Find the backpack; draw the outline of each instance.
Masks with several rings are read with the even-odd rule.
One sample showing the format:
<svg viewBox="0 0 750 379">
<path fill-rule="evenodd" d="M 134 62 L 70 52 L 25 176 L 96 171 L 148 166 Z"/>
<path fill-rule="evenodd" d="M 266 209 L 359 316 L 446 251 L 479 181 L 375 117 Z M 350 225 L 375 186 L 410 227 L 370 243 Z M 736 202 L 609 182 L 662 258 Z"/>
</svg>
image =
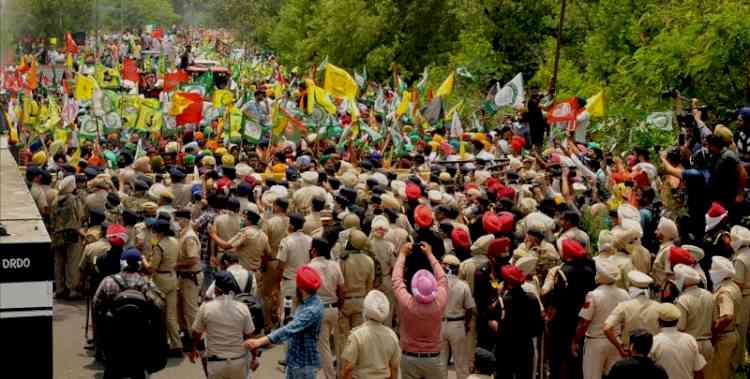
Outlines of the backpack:
<svg viewBox="0 0 750 379">
<path fill-rule="evenodd" d="M 264 325 L 263 308 L 263 303 L 262 299 L 252 295 L 253 285 L 252 287 L 253 277 L 253 273 L 248 271 L 248 277 L 241 293 L 235 295 L 234 299 L 246 305 L 250 311 L 253 323 L 257 332 L 261 331 Z"/>
<path fill-rule="evenodd" d="M 105 359 L 108 365 L 111 361 L 116 365 L 123 364 L 117 361 L 126 357 L 129 365 L 142 364 L 144 369 L 151 374 L 166 367 L 168 347 L 167 343 L 166 328 L 161 310 L 154 302 L 145 287 L 145 282 L 130 286 L 120 273 L 110 276 L 119 287 L 120 291 L 115 297 L 103 316 L 102 324 L 104 336 L 103 342 Z"/>
</svg>

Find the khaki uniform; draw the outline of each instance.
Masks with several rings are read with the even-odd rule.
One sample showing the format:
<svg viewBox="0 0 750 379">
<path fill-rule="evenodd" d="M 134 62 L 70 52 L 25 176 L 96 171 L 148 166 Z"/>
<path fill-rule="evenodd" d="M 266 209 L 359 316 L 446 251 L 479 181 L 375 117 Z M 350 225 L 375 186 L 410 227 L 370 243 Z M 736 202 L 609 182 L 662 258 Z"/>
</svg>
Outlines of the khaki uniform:
<svg viewBox="0 0 750 379">
<path fill-rule="evenodd" d="M 280 303 L 279 294 L 280 289 L 281 273 L 278 267 L 278 261 L 275 260 L 278 250 L 280 242 L 288 233 L 289 218 L 282 213 L 281 215 L 275 215 L 263 222 L 262 229 L 268 237 L 268 241 L 271 249 L 271 255 L 275 259 L 269 262 L 265 272 L 263 272 L 260 288 L 262 298 L 268 300 L 263 302 L 263 307 L 265 327 L 270 327 L 274 318 L 277 318 L 276 311 L 279 307 Z"/>
<path fill-rule="evenodd" d="M 652 267 L 651 276 L 653 277 L 655 286 L 658 288 L 662 288 L 667 279 L 668 257 L 669 250 L 674 246 L 674 242 L 670 241 L 660 245 L 659 250 L 653 262 Z"/>
<path fill-rule="evenodd" d="M 153 271 L 153 279 L 154 283 L 165 296 L 165 302 L 167 329 L 167 333 L 171 349 L 181 349 L 182 345 L 179 335 L 179 327 L 177 309 L 177 303 L 178 299 L 177 290 L 177 279 L 175 271 L 175 265 L 178 259 L 179 249 L 178 240 L 173 237 L 165 237 L 158 241 L 154 249 L 154 253 L 149 262 Z"/>
<path fill-rule="evenodd" d="M 280 261 L 285 263 L 282 275 L 281 291 L 283 296 L 294 298 L 296 291 L 296 273 L 298 269 L 306 264 L 310 261 L 310 257 L 309 253 L 312 243 L 312 238 L 299 231 L 288 235 L 280 242 L 277 258 Z"/>
<path fill-rule="evenodd" d="M 30 192 L 35 202 L 37 207 L 40 214 L 45 215 L 49 212 L 49 207 L 50 203 L 48 202 L 48 198 L 42 186 L 36 183 L 32 183 L 30 188 Z"/>
<path fill-rule="evenodd" d="M 710 362 L 713 355 L 713 348 L 711 342 L 711 332 L 714 310 L 714 300 L 713 295 L 709 292 L 696 286 L 694 286 L 684 290 L 675 301 L 675 305 L 681 310 L 681 317 L 678 325 L 678 329 L 694 337 L 706 362 Z"/>
<path fill-rule="evenodd" d="M 360 379 L 388 378 L 391 372 L 390 367 L 399 367 L 401 351 L 398 338 L 393 330 L 375 321 L 369 320 L 351 331 L 342 355 L 342 360 L 352 363 L 354 377 Z"/>
<path fill-rule="evenodd" d="M 459 278 L 465 282 L 469 287 L 471 293 L 473 296 L 475 289 L 475 273 L 478 268 L 488 262 L 486 255 L 476 255 L 462 262 L 459 267 Z M 478 315 L 474 307 L 472 318 L 469 324 L 469 330 L 467 334 L 467 342 L 468 346 L 467 351 L 470 369 L 474 367 L 475 353 L 476 355 L 477 335 L 476 320 Z"/>
<path fill-rule="evenodd" d="M 634 330 L 639 329 L 643 329 L 654 335 L 658 334 L 660 329 L 658 320 L 659 314 L 658 307 L 660 303 L 656 301 L 649 299 L 645 296 L 638 296 L 633 299 L 621 302 L 614 309 L 605 321 L 605 328 L 614 328 L 620 333 L 623 343 L 628 346 L 630 333 Z"/>
<path fill-rule="evenodd" d="M 711 379 L 718 379 L 731 378 L 734 374 L 737 367 L 735 363 L 735 358 L 739 336 L 737 335 L 736 314 L 741 309 L 742 299 L 741 289 L 730 279 L 724 281 L 715 289 L 714 298 L 715 302 L 714 311 L 714 320 L 723 317 L 730 317 L 733 319 L 731 323 L 716 340 L 714 346 L 714 354 L 705 371 L 706 378 Z"/>
<path fill-rule="evenodd" d="M 241 226 L 241 219 L 237 213 L 228 211 L 222 211 L 219 215 L 214 218 L 214 224 L 216 227 L 216 233 L 222 240 L 227 241 L 231 240 L 236 235 L 240 232 Z M 217 249 L 216 254 L 223 252 L 223 249 Z"/>
<path fill-rule="evenodd" d="M 203 282 L 200 259 L 198 259 L 194 265 L 182 269 L 176 272 L 178 279 L 178 320 L 181 330 L 188 331 L 193 324 L 198 307 L 198 301 Z M 178 256 L 177 261 L 180 262 L 200 257 L 201 248 L 199 239 L 193 228 L 189 227 L 180 232 Z"/>
<path fill-rule="evenodd" d="M 266 234 L 261 229 L 256 226 L 250 226 L 243 229 L 227 242 L 232 245 L 238 256 L 240 264 L 248 271 L 257 272 L 261 269 L 262 256 L 271 256 L 271 248 Z"/>
<path fill-rule="evenodd" d="M 108 191 L 103 189 L 98 189 L 85 197 L 85 204 L 87 210 L 98 209 L 104 210 L 105 209 L 107 194 L 108 196 Z"/>
<path fill-rule="evenodd" d="M 562 263 L 560 255 L 554 246 L 550 243 L 545 241 L 541 241 L 540 245 L 531 248 L 524 242 L 519 245 L 513 252 L 512 261 L 514 263 L 522 257 L 527 256 L 535 257 L 538 259 L 537 266 L 537 273 L 542 277 L 553 267 L 560 265 Z"/>
<path fill-rule="evenodd" d="M 631 251 L 629 252 L 633 266 L 639 271 L 646 273 L 651 272 L 651 255 L 647 249 L 640 245 L 635 245 Z"/>
<path fill-rule="evenodd" d="M 190 202 L 192 198 L 191 185 L 186 183 L 172 183 L 171 186 L 172 193 L 174 194 L 173 206 L 177 209 L 181 209 L 186 207 Z"/>
<path fill-rule="evenodd" d="M 96 271 L 96 259 L 106 254 L 111 249 L 111 245 L 105 238 L 101 238 L 84 246 L 78 266 L 83 279 L 87 277 Z M 94 290 L 95 292 L 97 288 L 89 288 L 89 290 L 92 295 Z M 88 285 L 82 280 L 82 286 Z"/>
<path fill-rule="evenodd" d="M 59 293 L 66 289 L 71 292 L 78 287 L 80 278 L 79 266 L 82 249 L 78 231 L 82 227 L 83 223 L 81 204 L 75 195 L 69 194 L 60 194 L 51 208 L 50 217 L 52 229 L 52 246 L 55 252 L 55 291 Z"/>
<path fill-rule="evenodd" d="M 706 361 L 704 357 L 701 353 L 695 338 L 688 334 L 680 332 L 674 327 L 662 328 L 661 332 L 654 337 L 651 351 L 649 355 L 656 363 L 664 368 L 667 374 L 670 379 L 694 379 L 694 373 L 703 369 L 706 365 Z"/>
<path fill-rule="evenodd" d="M 587 294 L 585 303 L 579 313 L 580 318 L 591 321 L 585 336 L 583 362 L 583 379 L 601 379 L 621 357 L 616 347 L 611 344 L 604 333 L 605 322 L 612 311 L 621 303 L 631 298 L 626 291 L 613 285 L 599 285 L 597 288 Z"/>
<path fill-rule="evenodd" d="M 223 298 L 203 303 L 198 310 L 192 330 L 205 335 L 206 343 L 206 352 L 208 357 L 214 357 L 229 360 L 221 361 L 207 361 L 207 375 L 209 379 L 247 379 L 250 372 L 250 361 L 249 354 L 242 345 L 245 336 L 251 335 L 255 330 L 249 310 L 244 304 L 237 301 L 231 301 L 225 302 Z"/>
<path fill-rule="evenodd" d="M 396 308 L 395 296 L 392 284 L 391 275 L 396 259 L 396 251 L 394 245 L 389 241 L 383 238 L 373 237 L 370 242 L 372 257 L 378 261 L 380 265 L 382 274 L 382 278 L 376 289 L 384 293 L 388 298 L 390 303 L 390 307 L 389 314 L 383 322 L 383 324 L 389 327 L 393 325 L 394 313 Z"/>
<path fill-rule="evenodd" d="M 321 219 L 319 212 L 312 212 L 305 216 L 305 222 L 303 228 L 303 232 L 313 237 L 317 232 L 322 231 L 323 227 Z"/>
<path fill-rule="evenodd" d="M 736 255 L 734 259 L 734 264 L 736 272 L 734 280 L 738 285 L 741 291 L 742 297 L 742 303 L 739 312 L 737 312 L 737 321 L 739 338 L 738 343 L 738 348 L 735 357 L 735 363 L 739 366 L 744 365 L 745 361 L 747 338 L 748 324 L 750 324 L 750 249 L 742 249 Z"/>
<path fill-rule="evenodd" d="M 448 278 L 448 297 L 442 324 L 442 355 L 446 368 L 448 365 L 448 353 L 451 351 L 455 361 L 456 379 L 464 379 L 468 376 L 469 372 L 468 346 L 465 315 L 467 311 L 476 310 L 476 305 L 468 284 L 451 274 Z M 444 378 L 448 378 L 448 372 L 444 369 Z"/>
<path fill-rule="evenodd" d="M 364 322 L 363 315 L 363 298 L 373 287 L 375 271 L 374 263 L 373 259 L 363 252 L 355 251 L 350 251 L 346 259 L 341 259 L 339 263 L 344 279 L 345 292 L 346 298 L 341 309 L 339 317 L 338 328 L 336 335 L 335 342 L 338 346 L 344 346 L 352 329 L 360 325 Z"/>
<path fill-rule="evenodd" d="M 318 341 L 318 351 L 320 355 L 321 369 L 322 374 L 325 379 L 336 379 L 336 371 L 333 365 L 333 356 L 340 356 L 341 346 L 335 345 L 333 352 L 330 344 L 331 336 L 335 337 L 336 330 L 339 316 L 337 288 L 344 286 L 344 278 L 338 263 L 321 257 L 316 257 L 310 261 L 309 266 L 315 269 L 319 274 L 321 278 L 321 285 L 318 291 L 324 310 Z"/>
<path fill-rule="evenodd" d="M 142 195 L 137 195 L 132 195 L 122 197 L 121 202 L 125 209 L 127 209 L 137 213 L 143 212 L 142 204 L 143 204 L 149 201 Z M 121 196 L 124 194 L 120 194 Z"/>
<path fill-rule="evenodd" d="M 620 277 L 616 283 L 619 288 L 627 289 L 629 285 L 628 281 L 627 276 L 629 272 L 635 269 L 633 265 L 631 257 L 624 252 L 618 250 L 612 255 L 611 259 L 614 264 L 619 268 L 620 272 Z"/>
</svg>

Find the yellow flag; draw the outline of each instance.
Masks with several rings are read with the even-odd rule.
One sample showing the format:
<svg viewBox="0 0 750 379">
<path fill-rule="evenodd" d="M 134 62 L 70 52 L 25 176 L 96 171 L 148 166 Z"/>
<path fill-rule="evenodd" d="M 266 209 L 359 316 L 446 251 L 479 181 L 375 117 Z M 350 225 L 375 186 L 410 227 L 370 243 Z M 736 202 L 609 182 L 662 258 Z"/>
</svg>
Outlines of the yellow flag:
<svg viewBox="0 0 750 379">
<path fill-rule="evenodd" d="M 275 136 L 279 136 L 283 134 L 286 129 L 288 123 L 288 119 L 280 108 L 279 102 L 278 101 L 273 104 L 271 111 L 272 129 L 272 134 Z M 308 86 L 308 90 L 310 89 Z"/>
<path fill-rule="evenodd" d="M 307 88 L 307 112 L 312 113 L 314 105 L 317 104 L 321 106 L 327 113 L 332 114 L 336 113 L 336 107 L 328 97 L 326 91 L 322 88 L 318 87 L 309 79 L 306 80 Z"/>
<path fill-rule="evenodd" d="M 452 93 L 454 85 L 454 75 L 452 72 L 445 80 L 438 89 L 435 95 L 435 96 L 440 97 L 446 97 L 450 95 Z"/>
<path fill-rule="evenodd" d="M 214 91 L 213 96 L 212 103 L 213 107 L 217 108 L 226 107 L 230 105 L 234 102 L 233 94 L 229 90 L 223 89 L 218 89 Z"/>
<path fill-rule="evenodd" d="M 411 93 L 408 91 L 404 91 L 402 97 L 401 101 L 397 107 L 396 112 L 396 116 L 399 117 L 407 112 L 410 103 L 411 97 Z"/>
<path fill-rule="evenodd" d="M 332 95 L 345 98 L 352 101 L 357 95 L 358 87 L 356 81 L 351 77 L 349 73 L 342 69 L 331 64 L 327 64 L 325 70 L 325 74 L 323 88 Z"/>
<path fill-rule="evenodd" d="M 72 54 L 68 53 L 66 58 L 66 62 L 65 65 L 67 69 L 72 70 L 73 70 L 73 61 Z"/>
<path fill-rule="evenodd" d="M 91 100 L 93 97 L 94 90 L 96 86 L 96 83 L 94 79 L 80 74 L 78 74 L 76 78 L 75 89 L 75 99 L 80 101 L 81 100 Z"/>
<path fill-rule="evenodd" d="M 459 111 L 460 111 L 463 105 L 463 100 L 462 100 L 454 106 L 449 110 L 447 111 L 445 116 L 445 120 L 451 120 L 454 112 Z"/>
<path fill-rule="evenodd" d="M 585 107 L 591 117 L 600 117 L 604 116 L 604 96 L 603 91 L 601 91 L 588 99 L 586 107 Z"/>
<path fill-rule="evenodd" d="M 159 111 L 159 103 L 158 99 L 144 99 L 141 104 L 138 118 L 136 122 L 136 129 L 143 131 L 149 131 L 156 136 L 160 133 L 163 122 L 163 117 L 162 112 Z"/>
<path fill-rule="evenodd" d="M 169 113 L 172 116 L 177 116 L 181 114 L 185 109 L 189 107 L 192 103 L 188 98 L 182 96 L 181 93 L 176 93 L 172 99 L 170 108 Z"/>
</svg>

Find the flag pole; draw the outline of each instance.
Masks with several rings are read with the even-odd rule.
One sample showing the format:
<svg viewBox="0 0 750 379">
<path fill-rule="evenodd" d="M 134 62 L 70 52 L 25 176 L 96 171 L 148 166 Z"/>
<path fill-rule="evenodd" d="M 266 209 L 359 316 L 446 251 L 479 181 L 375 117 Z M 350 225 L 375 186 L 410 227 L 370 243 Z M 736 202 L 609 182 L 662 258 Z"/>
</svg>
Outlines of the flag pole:
<svg viewBox="0 0 750 379">
<path fill-rule="evenodd" d="M 554 97 L 556 90 L 556 84 L 558 73 L 560 56 L 561 44 L 561 40 L 564 22 L 565 13 L 566 5 L 566 0 L 561 0 L 560 16 L 557 31 L 556 45 L 554 65 L 552 77 L 549 86 L 548 93 Z"/>
</svg>

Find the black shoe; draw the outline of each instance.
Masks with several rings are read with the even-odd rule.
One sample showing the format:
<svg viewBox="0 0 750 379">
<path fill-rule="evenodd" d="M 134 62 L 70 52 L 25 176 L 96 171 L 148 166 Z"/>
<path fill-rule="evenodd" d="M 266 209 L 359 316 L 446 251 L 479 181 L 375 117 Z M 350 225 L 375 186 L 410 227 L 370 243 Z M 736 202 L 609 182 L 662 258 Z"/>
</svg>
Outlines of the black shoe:
<svg viewBox="0 0 750 379">
<path fill-rule="evenodd" d="M 285 367 L 287 363 L 286 360 L 282 360 L 278 361 L 278 363 L 280 366 L 284 366 Z"/>
</svg>

